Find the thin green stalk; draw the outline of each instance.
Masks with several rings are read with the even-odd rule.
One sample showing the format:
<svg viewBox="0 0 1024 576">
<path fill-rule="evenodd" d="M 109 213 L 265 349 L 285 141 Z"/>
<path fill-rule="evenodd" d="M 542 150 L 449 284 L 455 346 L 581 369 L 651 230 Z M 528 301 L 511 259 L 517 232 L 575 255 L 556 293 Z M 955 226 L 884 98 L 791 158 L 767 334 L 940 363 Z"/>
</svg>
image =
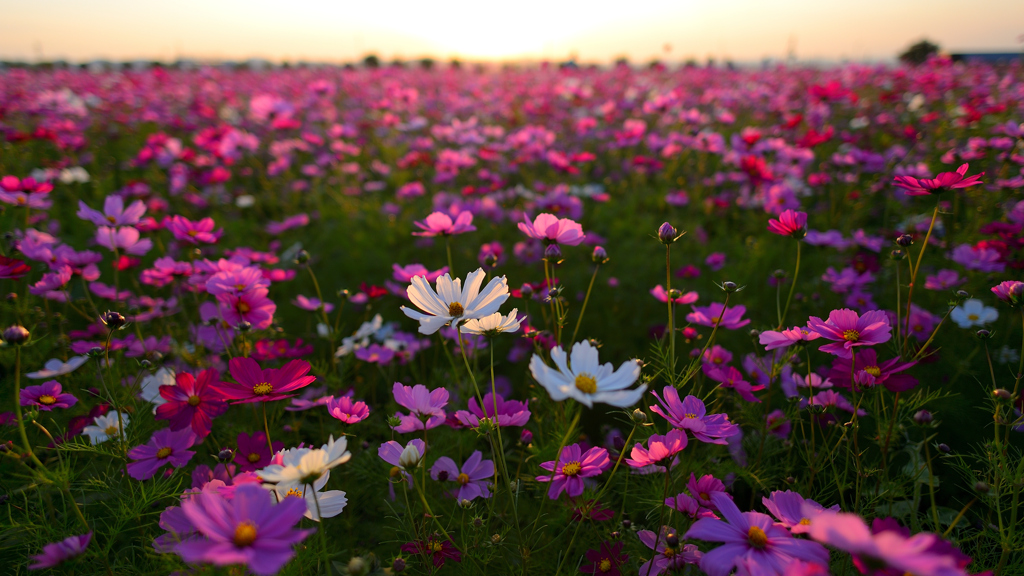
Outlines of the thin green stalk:
<svg viewBox="0 0 1024 576">
<path fill-rule="evenodd" d="M 802 242 L 798 240 L 797 243 L 797 255 L 794 272 L 789 292 L 787 298 L 785 307 L 782 312 L 777 330 L 781 330 L 789 310 L 792 299 L 797 281 L 800 268 L 801 258 L 801 250 Z"/>
<path fill-rule="evenodd" d="M 15 350 L 15 379 L 14 402 L 19 432 L 21 438 L 25 449 L 31 459 L 40 469 L 40 473 L 45 473 L 45 466 L 36 456 L 28 439 L 24 423 L 20 400 L 20 371 L 21 349 L 21 345 L 16 345 Z"/>
<path fill-rule="evenodd" d="M 594 272 L 592 276 L 583 302 L 580 311 L 578 318 L 570 343 L 571 344 L 576 342 L 576 338 L 591 294 L 600 266 L 599 262 L 595 267 Z"/>
<path fill-rule="evenodd" d="M 274 455 L 274 451 L 271 440 L 267 416 L 266 402 L 261 402 L 262 406 L 264 428 L 269 450 L 270 450 L 271 459 Z"/>
<path fill-rule="evenodd" d="M 671 295 L 671 271 L 670 256 L 671 244 L 666 244 L 666 287 L 668 322 L 667 327 L 669 346 L 669 376 L 668 380 L 670 385 L 674 386 L 675 382 L 675 331 L 673 313 L 673 306 L 674 300 Z"/>
<path fill-rule="evenodd" d="M 913 294 L 920 265 L 928 244 L 938 214 L 939 206 L 937 201 L 930 223 L 930 224 L 916 262 L 913 267 L 908 294 L 904 331 L 905 336 L 904 343 L 906 343 L 909 335 L 909 324 Z"/>
</svg>

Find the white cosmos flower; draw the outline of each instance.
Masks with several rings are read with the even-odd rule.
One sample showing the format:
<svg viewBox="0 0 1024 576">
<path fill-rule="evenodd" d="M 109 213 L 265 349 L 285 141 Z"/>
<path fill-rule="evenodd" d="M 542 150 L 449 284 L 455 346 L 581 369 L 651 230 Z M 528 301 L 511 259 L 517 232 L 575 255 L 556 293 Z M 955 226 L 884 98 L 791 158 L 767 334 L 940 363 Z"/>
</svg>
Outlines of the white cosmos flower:
<svg viewBox="0 0 1024 576">
<path fill-rule="evenodd" d="M 573 345 L 569 364 L 565 352 L 560 346 L 551 350 L 551 357 L 558 369 L 548 367 L 536 353 L 530 361 L 530 370 L 533 376 L 549 393 L 554 401 L 572 398 L 589 407 L 596 403 L 603 403 L 622 408 L 632 406 L 639 400 L 646 389 L 646 385 L 630 390 L 626 389 L 638 379 L 640 372 L 640 364 L 635 360 L 626 361 L 615 371 L 611 363 L 600 364 L 598 360 L 598 351 L 586 340 Z"/>
<path fill-rule="evenodd" d="M 432 289 L 424 276 L 415 276 L 406 292 L 410 301 L 426 313 L 419 312 L 403 306 L 401 309 L 407 316 L 420 322 L 419 332 L 427 335 L 435 333 L 442 327 L 450 323 L 482 318 L 496 312 L 509 296 L 507 281 L 504 276 L 493 278 L 481 292 L 480 287 L 486 274 L 481 267 L 467 276 L 464 290 L 460 279 L 453 280 L 449 274 L 439 277 L 436 283 L 437 292 Z"/>
<path fill-rule="evenodd" d="M 113 411 L 104 415 L 98 416 L 94 419 L 93 425 L 87 426 L 83 429 L 83 434 L 88 436 L 92 445 L 95 445 L 106 441 L 111 438 L 120 436 L 121 431 L 128 426 L 129 420 L 129 415 L 125 413 L 121 413 Z M 118 417 L 120 413 L 120 421 Z"/>
<path fill-rule="evenodd" d="M 507 316 L 503 316 L 499 311 L 483 318 L 467 320 L 461 327 L 461 332 L 471 334 L 481 335 L 482 334 L 495 334 L 505 332 L 514 333 L 520 329 L 521 321 L 517 318 L 518 309 L 513 309 Z"/>
<path fill-rule="evenodd" d="M 140 389 L 139 396 L 146 401 L 154 404 L 154 414 L 157 406 L 165 403 L 166 401 L 160 394 L 160 385 L 175 386 L 176 382 L 175 373 L 166 367 L 162 367 L 154 373 L 143 378 L 140 384 Z"/>
<path fill-rule="evenodd" d="M 329 478 L 330 470 L 336 466 L 346 462 L 350 459 L 351 454 L 347 449 L 347 440 L 344 436 L 336 441 L 331 435 L 329 442 L 319 449 L 301 448 L 290 449 L 280 452 L 281 464 L 272 464 L 256 472 L 264 482 L 271 484 L 277 489 L 287 491 L 293 488 L 300 489 L 310 484 L 316 489 L 322 488 Z"/>
<path fill-rule="evenodd" d="M 966 329 L 976 326 L 982 326 L 993 322 L 997 320 L 999 315 L 997 309 L 992 307 L 986 307 L 981 300 L 975 299 L 970 299 L 965 301 L 962 305 L 954 308 L 950 314 L 951 319 L 959 326 Z"/>
<path fill-rule="evenodd" d="M 45 364 L 43 369 L 35 372 L 26 373 L 26 377 L 33 379 L 47 379 L 68 374 L 74 371 L 87 361 L 88 357 L 84 355 L 71 358 L 66 363 L 56 358 L 48 360 Z"/>
<path fill-rule="evenodd" d="M 342 512 L 348 502 L 346 492 L 337 490 L 322 491 L 318 488 L 305 486 L 285 489 L 278 487 L 272 488 L 280 501 L 287 497 L 299 497 L 305 500 L 307 507 L 305 517 L 320 522 L 320 517 L 329 518 L 336 516 Z M 322 485 L 318 480 L 317 484 Z"/>
</svg>

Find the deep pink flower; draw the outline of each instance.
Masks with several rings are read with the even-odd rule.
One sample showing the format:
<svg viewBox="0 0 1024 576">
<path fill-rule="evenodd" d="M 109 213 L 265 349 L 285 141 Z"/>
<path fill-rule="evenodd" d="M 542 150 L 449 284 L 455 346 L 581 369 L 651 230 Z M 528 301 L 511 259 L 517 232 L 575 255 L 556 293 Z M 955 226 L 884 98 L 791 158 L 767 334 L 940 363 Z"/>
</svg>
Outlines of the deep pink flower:
<svg viewBox="0 0 1024 576">
<path fill-rule="evenodd" d="M 511 400 L 505 400 L 500 394 L 494 397 L 488 392 L 483 398 L 483 410 L 474 396 L 468 400 L 468 410 L 460 410 L 455 413 L 455 418 L 464 425 L 473 428 L 478 427 L 481 419 L 486 418 L 494 419 L 496 401 L 497 405 L 497 424 L 502 427 L 515 426 L 522 426 L 527 423 L 531 415 L 528 406 L 528 401 L 522 402 Z"/>
<path fill-rule="evenodd" d="M 310 220 L 309 216 L 305 213 L 301 213 L 287 218 L 280 222 L 272 221 L 267 224 L 266 229 L 267 233 L 273 235 L 278 235 L 292 228 L 305 226 L 309 224 Z"/>
<path fill-rule="evenodd" d="M 727 329 L 737 329 L 750 323 L 751 319 L 743 319 L 746 309 L 743 305 L 727 308 L 721 303 L 711 303 L 710 305 L 700 307 L 692 306 L 693 313 L 687 314 L 686 319 L 689 323 L 710 327 L 718 326 Z"/>
<path fill-rule="evenodd" d="M 1016 281 L 1004 281 L 999 284 L 991 288 L 991 292 L 995 294 L 999 299 L 1013 306 L 1018 306 L 1024 302 L 1024 282 Z"/>
<path fill-rule="evenodd" d="M 478 497 L 489 498 L 488 479 L 494 477 L 495 468 L 492 460 L 482 460 L 482 453 L 478 450 L 473 452 L 463 465 L 461 471 L 451 458 L 443 456 L 438 459 L 430 470 L 431 478 L 441 482 L 452 481 L 458 483 L 459 487 L 452 493 L 458 501 L 467 500 L 472 500 Z"/>
<path fill-rule="evenodd" d="M 190 428 L 200 439 L 206 437 L 211 431 L 212 419 L 224 413 L 229 408 L 219 391 L 219 371 L 212 369 L 207 369 L 200 372 L 197 378 L 185 371 L 175 374 L 175 385 L 162 385 L 159 389 L 160 396 L 166 401 L 156 408 L 156 419 L 169 420 L 171 430 Z"/>
<path fill-rule="evenodd" d="M 742 373 L 734 367 L 730 366 L 717 367 L 709 363 L 704 363 L 701 367 L 703 373 L 710 379 L 719 383 L 721 387 L 735 390 L 745 401 L 759 403 L 760 401 L 757 397 L 753 395 L 753 392 L 764 389 L 765 386 L 760 384 L 752 384 L 743 378 Z"/>
<path fill-rule="evenodd" d="M 932 275 L 928 275 L 924 285 L 925 289 L 932 290 L 946 290 L 954 288 L 966 282 L 967 278 L 960 278 L 956 271 L 948 269 L 943 269 Z"/>
<path fill-rule="evenodd" d="M 23 388 L 20 392 L 20 406 L 33 406 L 37 409 L 43 411 L 50 411 L 56 408 L 68 408 L 77 404 L 77 398 L 71 394 L 67 393 L 62 393 L 62 386 L 55 380 L 50 380 L 40 385 Z"/>
<path fill-rule="evenodd" d="M 819 350 L 844 358 L 852 358 L 854 347 L 869 346 L 886 342 L 891 339 L 891 329 L 888 319 L 883 311 L 875 310 L 866 312 L 863 316 L 859 316 L 855 311 L 848 309 L 840 309 L 831 311 L 826 322 L 817 317 L 810 317 L 806 327 L 811 331 L 816 332 L 826 339 L 835 342 L 821 346 Z"/>
<path fill-rule="evenodd" d="M 628 465 L 635 468 L 641 468 L 652 465 L 669 465 L 672 457 L 687 447 L 687 436 L 684 430 L 675 429 L 670 431 L 665 435 L 653 435 L 648 438 L 646 450 L 640 443 L 635 444 L 630 453 L 631 457 L 624 459 Z"/>
<path fill-rule="evenodd" d="M 724 439 L 739 434 L 739 427 L 729 421 L 727 414 L 719 414 L 707 415 L 704 403 L 694 396 L 690 395 L 681 401 L 675 386 L 665 386 L 662 392 L 664 399 L 655 390 L 651 392 L 658 400 L 658 405 L 650 406 L 653 412 L 660 415 L 676 428 L 689 431 L 696 439 L 706 443 L 711 443 L 724 445 L 728 442 Z"/>
<path fill-rule="evenodd" d="M 11 279 L 18 280 L 31 270 L 31 269 L 24 261 L 0 255 L 0 279 Z"/>
<path fill-rule="evenodd" d="M 265 288 L 234 294 L 228 293 L 217 295 L 218 310 L 223 321 L 230 326 L 236 326 L 243 321 L 249 322 L 252 328 L 259 330 L 269 328 L 273 321 L 273 317 L 276 311 L 276 304 L 266 296 L 268 292 Z"/>
<path fill-rule="evenodd" d="M 807 229 L 807 213 L 790 209 L 782 212 L 777 219 L 769 219 L 767 230 L 775 234 L 793 237 L 797 239 L 801 239 L 806 235 Z"/>
<path fill-rule="evenodd" d="M 288 497 L 275 504 L 275 496 L 258 484 L 244 484 L 236 488 L 230 501 L 219 493 L 216 488 L 203 490 L 199 495 L 182 503 L 182 511 L 201 538 L 188 538 L 176 546 L 175 551 L 188 563 L 211 563 L 218 566 L 240 564 L 259 576 L 275 575 L 294 555 L 293 546 L 314 531 L 293 529 L 307 511 L 305 499 Z"/>
<path fill-rule="evenodd" d="M 461 562 L 461 553 L 448 539 L 443 539 L 438 535 L 428 536 L 427 541 L 416 541 L 407 543 L 402 545 L 401 550 L 411 555 L 421 556 L 426 555 L 430 557 L 435 568 L 439 568 L 443 566 L 446 560 L 450 559 L 456 562 Z"/>
<path fill-rule="evenodd" d="M 695 302 L 699 299 L 698 293 L 694 291 L 683 293 L 681 293 L 679 297 L 675 298 L 673 302 L 680 305 L 691 304 Z M 660 284 L 650 290 L 651 295 L 663 303 L 667 303 L 669 299 L 667 291 Z"/>
<path fill-rule="evenodd" d="M 882 362 L 878 362 L 875 350 L 869 348 L 862 351 L 856 355 L 855 362 L 851 369 L 851 358 L 837 358 L 834 362 L 828 377 L 834 385 L 845 388 L 849 388 L 851 384 L 851 375 L 856 379 L 858 373 L 865 372 L 873 377 L 872 381 L 874 385 L 883 384 L 890 392 L 902 392 L 910 390 L 917 386 L 918 381 L 915 377 L 905 374 L 898 374 L 914 366 L 916 362 L 901 362 L 899 357 Z"/>
<path fill-rule="evenodd" d="M 223 233 L 223 229 L 214 231 L 215 223 L 213 219 L 209 217 L 204 218 L 198 221 L 194 222 L 180 215 L 175 215 L 164 220 L 163 224 L 174 236 L 176 240 L 193 244 L 207 243 L 209 244 L 216 243 Z"/>
<path fill-rule="evenodd" d="M 537 216 L 532 223 L 527 219 L 522 223 L 518 223 L 518 228 L 529 237 L 552 243 L 575 246 L 581 243 L 585 238 L 581 225 L 570 219 L 564 218 L 560 219 L 555 215 L 548 213 L 542 213 Z"/>
<path fill-rule="evenodd" d="M 717 506 L 712 501 L 711 496 L 717 493 L 726 494 L 724 485 L 720 480 L 709 474 L 697 479 L 692 472 L 687 486 L 690 493 L 701 505 L 708 508 L 717 510 Z"/>
<path fill-rule="evenodd" d="M 35 562 L 27 567 L 31 570 L 37 570 L 55 567 L 64 562 L 79 556 L 83 554 L 91 539 L 92 531 L 82 535 L 71 536 L 60 542 L 51 543 L 44 546 L 42 553 L 32 557 Z"/>
<path fill-rule="evenodd" d="M 77 215 L 81 219 L 90 221 L 97 226 L 136 226 L 146 211 L 146 207 L 142 200 L 137 200 L 128 207 L 124 208 L 124 199 L 117 194 L 106 196 L 104 203 L 104 211 L 100 212 L 91 208 L 80 200 Z"/>
<path fill-rule="evenodd" d="M 166 429 L 156 431 L 147 444 L 137 446 L 128 451 L 128 455 L 134 462 L 128 464 L 127 469 L 130 476 L 138 480 L 145 480 L 151 478 L 159 468 L 168 463 L 177 468 L 184 466 L 195 455 L 194 451 L 187 450 L 195 443 L 196 436 L 191 429 L 187 428 L 177 431 Z"/>
<path fill-rule="evenodd" d="M 839 512 L 839 505 L 835 505 L 827 509 L 813 500 L 806 499 L 796 492 L 788 491 L 774 491 L 767 497 L 762 497 L 762 503 L 777 520 L 783 526 L 790 530 L 794 534 L 800 534 L 808 532 L 812 519 L 827 510 L 833 512 Z"/>
<path fill-rule="evenodd" d="M 413 222 L 422 231 L 411 233 L 415 236 L 424 236 L 428 237 L 456 235 L 477 230 L 472 224 L 473 218 L 473 213 L 469 211 L 461 211 L 454 221 L 449 215 L 443 212 L 434 212 L 429 215 L 422 221 Z"/>
<path fill-rule="evenodd" d="M 598 549 L 591 549 L 585 552 L 585 557 L 590 564 L 581 566 L 580 572 L 586 574 L 599 574 L 605 576 L 621 576 L 620 568 L 626 566 L 629 560 L 629 556 L 623 552 L 624 541 L 619 540 L 615 542 L 602 541 Z"/>
<path fill-rule="evenodd" d="M 723 494 L 714 494 L 710 497 L 726 521 L 703 517 L 696 521 L 686 533 L 685 538 L 692 538 L 724 544 L 704 554 L 700 561 L 700 568 L 710 576 L 728 576 L 737 564 L 748 560 L 766 569 L 765 574 L 783 575 L 784 567 L 794 559 L 798 559 L 826 566 L 829 561 L 828 551 L 818 543 L 794 538 L 788 530 L 774 523 L 768 515 L 755 512 L 741 513 L 731 499 Z"/>
<path fill-rule="evenodd" d="M 263 430 L 252 434 L 240 433 L 237 437 L 237 449 L 235 453 L 234 462 L 242 472 L 252 472 L 263 468 L 269 465 L 273 456 L 268 445 L 266 436 Z M 281 442 L 273 442 L 274 453 L 282 450 L 285 445 Z"/>
<path fill-rule="evenodd" d="M 68 283 L 72 277 L 72 269 L 68 266 L 61 266 L 57 271 L 45 273 L 40 280 L 31 286 L 29 290 L 31 294 L 38 295 L 46 295 L 49 293 L 57 291 Z"/>
<path fill-rule="evenodd" d="M 905 190 L 907 195 L 917 196 L 941 193 L 949 190 L 960 189 L 980 184 L 980 179 L 984 172 L 969 177 L 965 177 L 969 165 L 965 162 L 954 172 L 946 172 L 940 173 L 933 179 L 920 179 L 910 176 L 902 175 L 894 176 L 896 186 Z"/>
<path fill-rule="evenodd" d="M 349 396 L 341 396 L 339 397 L 329 397 L 326 403 L 328 413 L 333 417 L 347 424 L 354 424 L 360 422 L 369 416 L 370 411 L 367 405 L 363 402 L 359 401 L 355 401 Z"/>
<path fill-rule="evenodd" d="M 447 265 L 435 271 L 429 271 L 423 264 L 414 263 L 403 267 L 396 264 L 392 265 L 394 280 L 406 284 L 411 283 L 412 279 L 417 276 L 424 276 L 427 282 L 434 283 L 441 276 L 445 274 L 449 271 Z"/>
<path fill-rule="evenodd" d="M 561 454 L 557 456 L 558 470 L 555 472 L 555 461 L 541 462 L 540 467 L 545 470 L 554 471 L 553 475 L 544 475 L 535 477 L 537 482 L 552 482 L 548 492 L 549 499 L 556 499 L 563 491 L 573 498 L 580 496 L 585 488 L 583 479 L 599 475 L 611 464 L 606 448 L 592 447 L 584 454 L 578 443 L 563 447 Z"/>
<path fill-rule="evenodd" d="M 711 510 L 701 505 L 700 501 L 685 493 L 681 493 L 673 497 L 666 498 L 665 505 L 688 516 L 692 521 L 704 517 L 710 517 L 717 518 L 717 515 Z"/>
<path fill-rule="evenodd" d="M 230 373 L 237 383 L 224 381 L 218 385 L 219 391 L 225 399 L 233 400 L 237 403 L 264 402 L 283 399 L 293 396 L 289 393 L 304 387 L 316 380 L 316 376 L 305 376 L 311 369 L 309 362 L 302 360 L 292 360 L 279 369 L 261 369 L 258 363 L 250 358 L 233 358 L 229 363 Z"/>
</svg>

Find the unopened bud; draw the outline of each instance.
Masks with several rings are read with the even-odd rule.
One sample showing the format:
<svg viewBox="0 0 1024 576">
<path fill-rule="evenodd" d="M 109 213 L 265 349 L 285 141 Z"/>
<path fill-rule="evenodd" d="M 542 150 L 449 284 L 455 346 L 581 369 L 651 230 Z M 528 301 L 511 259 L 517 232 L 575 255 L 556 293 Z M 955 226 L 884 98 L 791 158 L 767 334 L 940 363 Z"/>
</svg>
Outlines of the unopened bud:
<svg viewBox="0 0 1024 576">
<path fill-rule="evenodd" d="M 730 281 L 725 281 L 721 286 L 722 290 L 728 293 L 733 293 L 738 291 L 741 289 L 735 283 Z"/>
<path fill-rule="evenodd" d="M 234 327 L 239 331 L 243 333 L 249 332 L 252 328 L 252 324 L 248 321 L 242 320 Z"/>
<path fill-rule="evenodd" d="M 988 330 L 984 329 L 980 329 L 975 333 L 976 337 L 982 340 L 987 340 L 992 337 L 992 333 Z"/>
<path fill-rule="evenodd" d="M 533 294 L 533 289 L 531 285 L 525 282 L 520 289 L 523 298 L 530 298 Z"/>
<path fill-rule="evenodd" d="M 601 246 L 595 246 L 592 255 L 592 259 L 594 263 L 600 264 L 604 264 L 609 261 L 609 257 L 606 250 Z"/>
<path fill-rule="evenodd" d="M 492 253 L 486 256 L 484 260 L 484 264 L 488 267 L 493 268 L 497 266 L 498 260 L 497 256 Z"/>
<path fill-rule="evenodd" d="M 671 532 L 666 535 L 666 545 L 671 548 L 676 548 L 679 544 L 679 539 L 678 534 L 674 532 Z"/>
<path fill-rule="evenodd" d="M 422 458 L 422 455 L 414 444 L 410 443 L 405 448 L 401 454 L 399 460 L 399 465 L 406 469 L 416 468 L 419 464 Z"/>
<path fill-rule="evenodd" d="M 955 295 L 959 299 L 964 300 L 962 299 L 967 299 L 971 296 L 970 295 L 967 291 L 961 289 L 961 290 L 956 291 Z"/>
<path fill-rule="evenodd" d="M 8 343 L 14 345 L 19 345 L 24 343 L 29 340 L 30 332 L 22 326 L 18 325 L 12 325 L 3 331 L 3 339 Z"/>
<path fill-rule="evenodd" d="M 396 558 L 393 562 L 391 568 L 393 573 L 400 573 L 404 571 L 407 566 L 406 561 L 402 558 Z"/>
<path fill-rule="evenodd" d="M 1002 388 L 993 390 L 993 396 L 1000 400 L 1010 400 L 1012 397 L 1011 393 L 1007 390 Z"/>
<path fill-rule="evenodd" d="M 300 250 L 296 255 L 294 260 L 296 264 L 302 265 L 307 263 L 310 258 L 310 254 L 305 250 Z"/>
<path fill-rule="evenodd" d="M 633 411 L 631 415 L 632 419 L 635 424 L 644 424 L 647 420 L 647 416 L 645 412 L 638 408 Z"/>
<path fill-rule="evenodd" d="M 920 425 L 925 425 L 931 423 L 933 419 L 932 415 L 929 411 L 925 410 L 920 410 L 914 414 L 913 418 L 915 422 Z"/>
<path fill-rule="evenodd" d="M 369 566 L 365 560 L 361 557 L 353 557 L 346 566 L 347 572 L 350 576 L 362 576 L 368 573 Z"/>
<path fill-rule="evenodd" d="M 525 445 L 532 443 L 533 435 L 531 431 L 526 429 L 522 429 L 520 436 L 520 442 Z"/>
<path fill-rule="evenodd" d="M 986 482 L 980 481 L 975 483 L 974 487 L 975 491 L 976 491 L 982 494 L 986 494 L 990 491 L 990 486 Z"/>
<path fill-rule="evenodd" d="M 890 259 L 897 261 L 904 259 L 907 255 L 905 251 L 899 249 L 895 249 L 890 252 Z"/>
<path fill-rule="evenodd" d="M 946 444 L 944 443 L 940 443 L 937 447 L 940 452 L 944 454 L 948 454 L 951 452 L 951 448 Z"/>
<path fill-rule="evenodd" d="M 341 289 L 336 292 L 337 296 L 343 300 L 348 300 L 351 296 L 351 294 L 349 290 L 345 289 Z"/>
<path fill-rule="evenodd" d="M 226 462 L 233 458 L 233 451 L 230 449 L 224 449 L 217 453 L 217 459 Z"/>
<path fill-rule="evenodd" d="M 895 240 L 896 244 L 902 247 L 910 247 L 913 243 L 913 237 L 908 234 L 902 234 Z"/>
<path fill-rule="evenodd" d="M 658 240 L 664 244 L 669 245 L 675 242 L 679 237 L 676 229 L 669 222 L 665 222 L 658 228 Z"/>
</svg>

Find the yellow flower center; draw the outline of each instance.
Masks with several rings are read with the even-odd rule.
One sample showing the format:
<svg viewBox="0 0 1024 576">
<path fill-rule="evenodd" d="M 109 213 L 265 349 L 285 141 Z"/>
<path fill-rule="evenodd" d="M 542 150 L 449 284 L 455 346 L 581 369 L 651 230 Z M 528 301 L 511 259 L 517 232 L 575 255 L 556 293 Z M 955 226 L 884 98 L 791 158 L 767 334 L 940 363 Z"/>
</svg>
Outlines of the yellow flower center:
<svg viewBox="0 0 1024 576">
<path fill-rule="evenodd" d="M 110 425 L 104 431 L 107 436 L 114 436 L 118 434 L 118 427 L 115 425 Z"/>
<path fill-rule="evenodd" d="M 685 418 L 690 419 L 695 419 L 697 418 L 696 414 L 692 413 L 686 413 L 684 416 Z"/>
<path fill-rule="evenodd" d="M 858 342 L 860 335 L 859 331 L 855 330 L 847 330 L 843 332 L 843 336 L 844 340 L 851 342 Z"/>
<path fill-rule="evenodd" d="M 257 453 L 253 452 L 254 453 L 250 453 L 247 457 L 247 460 L 251 463 L 255 463 L 259 461 L 261 456 Z"/>
<path fill-rule="evenodd" d="M 159 459 L 164 459 L 168 457 L 173 453 L 173 449 L 169 447 L 163 447 L 157 452 L 156 457 Z"/>
<path fill-rule="evenodd" d="M 284 495 L 287 497 L 301 497 L 303 496 L 302 492 L 295 488 L 292 488 L 288 490 L 288 492 Z"/>
<path fill-rule="evenodd" d="M 470 479 L 468 475 L 464 473 L 460 473 L 457 478 L 457 482 L 461 485 L 465 485 L 469 483 Z"/>
<path fill-rule="evenodd" d="M 581 471 L 582 467 L 580 462 L 576 461 L 571 462 L 567 463 L 563 466 L 562 471 L 563 475 L 568 476 L 574 476 L 578 475 Z"/>
<path fill-rule="evenodd" d="M 760 528 L 752 525 L 748 531 L 748 541 L 751 546 L 758 549 L 762 549 L 767 545 L 768 541 L 766 533 Z"/>
<path fill-rule="evenodd" d="M 194 407 L 200 404 L 201 400 L 201 398 L 197 395 L 192 395 L 188 398 L 187 402 L 189 406 L 193 406 Z"/>
<path fill-rule="evenodd" d="M 236 547 L 246 547 L 251 545 L 256 540 L 257 534 L 256 525 L 251 521 L 248 520 L 241 523 L 237 526 L 234 534 L 233 541 Z"/>
<path fill-rule="evenodd" d="M 401 468 L 397 466 L 393 466 L 390 470 L 388 475 L 392 478 L 398 478 L 401 474 L 402 470 Z"/>
<path fill-rule="evenodd" d="M 242 301 L 239 301 L 236 306 L 239 313 L 246 313 L 250 311 L 251 307 L 246 303 Z"/>
<path fill-rule="evenodd" d="M 880 367 L 876 366 L 869 366 L 862 369 L 868 373 L 875 377 L 879 377 L 881 373 Z"/>
<path fill-rule="evenodd" d="M 595 378 L 589 374 L 585 373 L 577 375 L 574 382 L 576 388 L 580 391 L 586 394 L 594 394 L 597 390 L 597 383 Z"/>
<path fill-rule="evenodd" d="M 598 571 L 605 573 L 611 571 L 612 564 L 610 560 L 604 557 L 600 562 L 598 566 Z"/>
<path fill-rule="evenodd" d="M 198 232 L 197 230 L 190 230 L 187 232 L 188 236 L 193 237 L 197 236 Z"/>
<path fill-rule="evenodd" d="M 973 321 L 977 321 L 979 318 L 980 317 L 976 314 L 969 314 L 968 317 L 969 320 Z"/>
<path fill-rule="evenodd" d="M 663 556 L 667 558 L 672 558 L 674 557 L 676 553 L 675 549 L 670 547 L 666 547 L 662 553 Z"/>
<path fill-rule="evenodd" d="M 714 325 L 716 325 L 720 323 L 721 319 L 721 317 L 719 316 L 715 316 L 711 318 L 713 322 Z"/>
<path fill-rule="evenodd" d="M 41 395 L 38 399 L 38 403 L 45 405 L 51 405 L 57 402 L 55 397 L 51 395 Z"/>
<path fill-rule="evenodd" d="M 266 395 L 270 394 L 273 390 L 273 386 L 265 382 L 263 382 L 258 384 L 253 387 L 253 393 L 257 395 Z"/>
<path fill-rule="evenodd" d="M 436 541 L 432 541 L 430 545 L 431 550 L 435 553 L 441 552 L 443 549 L 441 542 Z"/>
<path fill-rule="evenodd" d="M 244 291 L 245 290 L 247 286 L 245 284 L 239 283 L 234 286 L 236 290 L 240 291 Z"/>
<path fill-rule="evenodd" d="M 116 223 L 116 218 L 113 216 L 106 216 L 107 221 L 111 223 Z"/>
<path fill-rule="evenodd" d="M 810 519 L 805 517 L 800 520 L 799 524 L 802 525 L 806 526 L 811 524 L 811 520 Z"/>
<path fill-rule="evenodd" d="M 456 318 L 461 317 L 464 313 L 464 309 L 460 302 L 453 302 L 449 304 L 448 315 L 451 317 Z"/>
</svg>

